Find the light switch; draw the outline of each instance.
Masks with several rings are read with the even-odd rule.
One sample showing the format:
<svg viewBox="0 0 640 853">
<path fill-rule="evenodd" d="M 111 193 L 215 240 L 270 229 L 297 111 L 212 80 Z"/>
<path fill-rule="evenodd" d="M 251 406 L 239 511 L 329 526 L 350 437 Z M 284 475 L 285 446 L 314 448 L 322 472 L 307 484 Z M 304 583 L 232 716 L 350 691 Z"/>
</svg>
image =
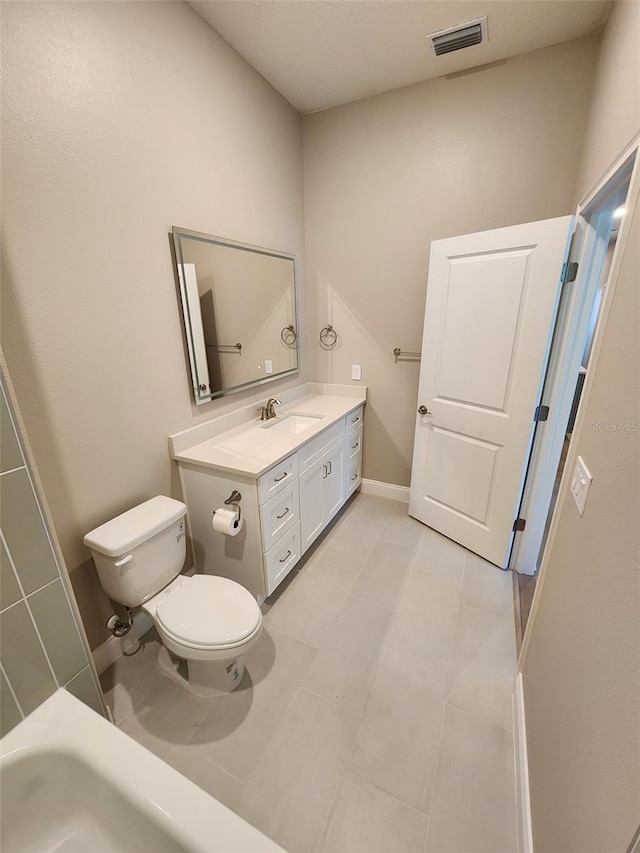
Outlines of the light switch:
<svg viewBox="0 0 640 853">
<path fill-rule="evenodd" d="M 266 359 L 264 363 L 265 371 L 265 373 L 269 374 L 273 373 L 273 367 L 272 360 L 268 359 Z"/>
<path fill-rule="evenodd" d="M 577 507 L 580 515 L 583 515 L 590 486 L 592 481 L 592 477 L 583 459 L 579 456 L 577 460 L 576 465 L 571 484 L 571 492 Z"/>
<path fill-rule="evenodd" d="M 352 364 L 352 380 L 362 380 L 362 366 L 359 364 Z"/>
</svg>

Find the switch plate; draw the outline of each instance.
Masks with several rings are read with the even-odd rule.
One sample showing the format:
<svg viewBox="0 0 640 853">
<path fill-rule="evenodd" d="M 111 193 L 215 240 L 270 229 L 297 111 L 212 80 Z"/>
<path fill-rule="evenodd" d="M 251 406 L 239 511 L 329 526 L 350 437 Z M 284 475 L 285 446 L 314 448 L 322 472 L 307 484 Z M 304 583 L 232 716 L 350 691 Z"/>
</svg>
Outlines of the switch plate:
<svg viewBox="0 0 640 853">
<path fill-rule="evenodd" d="M 273 367 L 272 360 L 268 359 L 266 359 L 264 363 L 265 371 L 265 373 L 269 374 L 273 373 Z"/>
<path fill-rule="evenodd" d="M 352 380 L 362 380 L 362 366 L 359 364 L 352 364 L 352 377 L 351 375 Z"/>
<path fill-rule="evenodd" d="M 592 477 L 582 457 L 579 456 L 577 460 L 576 465 L 571 484 L 571 492 L 577 507 L 580 515 L 583 516 L 590 486 L 592 481 Z"/>
</svg>

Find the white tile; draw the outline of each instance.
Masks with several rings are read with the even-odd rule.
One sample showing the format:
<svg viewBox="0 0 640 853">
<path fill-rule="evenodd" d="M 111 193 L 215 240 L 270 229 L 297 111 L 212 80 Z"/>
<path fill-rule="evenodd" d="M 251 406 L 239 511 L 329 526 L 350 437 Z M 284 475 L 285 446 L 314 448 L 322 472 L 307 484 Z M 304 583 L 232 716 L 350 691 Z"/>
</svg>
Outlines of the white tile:
<svg viewBox="0 0 640 853">
<path fill-rule="evenodd" d="M 420 547 L 426 527 L 422 524 L 408 515 L 408 504 L 401 502 L 396 502 L 390 515 L 380 535 L 383 540 L 415 548 Z"/>
<path fill-rule="evenodd" d="M 446 706 L 441 745 L 431 806 L 426 853 L 513 853 L 517 850 L 515 808 L 515 790 L 512 736 L 504 730 L 463 711 Z"/>
<path fill-rule="evenodd" d="M 231 693 L 217 700 L 191 738 L 191 743 L 199 747 L 203 755 L 241 781 L 246 781 L 257 765 L 267 746 L 280 724 L 316 653 L 315 648 L 270 628 L 263 635 L 245 662 L 245 675 L 240 686 Z"/>
<path fill-rule="evenodd" d="M 319 558 L 306 572 L 304 578 L 300 578 L 296 588 L 278 611 L 272 623 L 275 628 L 318 648 L 326 638 L 328 632 L 332 631 L 338 615 L 357 580 L 358 575 Z"/>
<path fill-rule="evenodd" d="M 161 757 L 183 775 L 232 810 L 237 812 L 244 788 L 244 783 L 237 779 L 202 755 L 198 747 L 190 745 L 180 745 L 172 747 L 170 751 Z"/>
<path fill-rule="evenodd" d="M 477 555 L 467 552 L 464 569 L 461 598 L 461 602 L 466 605 L 501 615 L 513 610 L 513 577 L 511 571 L 505 571 L 488 562 Z"/>
<path fill-rule="evenodd" d="M 511 615 L 501 616 L 461 605 L 459 614 L 447 695 L 449 702 L 510 731 L 512 727 L 512 692 L 516 669 L 515 640 Z M 509 620 L 511 620 L 511 636 L 509 636 Z"/>
<path fill-rule="evenodd" d="M 383 528 L 382 524 L 362 518 L 350 517 L 348 524 L 329 533 L 326 538 L 318 547 L 317 552 L 323 559 L 353 571 L 360 571 L 366 562 Z"/>
<path fill-rule="evenodd" d="M 397 609 L 411 567 L 415 561 L 416 549 L 380 540 L 375 545 L 357 580 L 352 593 L 355 596 L 392 609 Z"/>
<path fill-rule="evenodd" d="M 318 845 L 357 732 L 359 717 L 342 708 L 302 689 L 298 693 L 287 714 L 280 729 L 245 789 L 239 808 L 240 815 L 292 853 L 312 853 Z"/>
<path fill-rule="evenodd" d="M 359 493 L 354 500 L 350 510 L 353 515 L 379 522 L 386 522 L 393 510 L 396 503 L 395 500 L 373 495 Z"/>
<path fill-rule="evenodd" d="M 446 576 L 413 569 L 409 576 L 391 634 L 391 639 L 400 644 L 427 652 L 447 660 L 451 657 L 459 603 L 460 585 L 458 581 Z"/>
<path fill-rule="evenodd" d="M 428 527 L 424 531 L 423 539 L 419 549 L 416 561 L 416 567 L 437 574 L 442 574 L 457 580 L 462 580 L 465 557 L 468 552 L 463 547 Z"/>
<path fill-rule="evenodd" d="M 426 812 L 430 801 L 444 707 L 448 668 L 445 662 L 421 652 L 388 643 L 370 696 L 349 767 L 357 774 L 418 809 Z"/>
<path fill-rule="evenodd" d="M 158 652 L 161 644 L 154 629 L 144 634 L 139 649 L 133 654 L 121 657 L 99 677 L 107 705 L 111 708 L 116 724 L 120 723 L 133 709 L 164 677 L 157 664 Z"/>
<path fill-rule="evenodd" d="M 426 816 L 366 781 L 347 772 L 339 792 L 321 849 L 321 853 L 405 853 L 423 853 L 427 824 Z"/>
<path fill-rule="evenodd" d="M 302 685 L 312 692 L 359 714 L 363 712 L 375 678 L 381 654 L 381 648 L 388 633 L 393 616 L 393 611 L 363 600 L 350 597 L 341 611 L 330 635 L 319 651 Z"/>
<path fill-rule="evenodd" d="M 212 707 L 220 701 L 216 698 L 205 698 L 194 695 L 167 676 L 163 676 L 159 682 L 148 692 L 121 724 L 121 729 L 154 751 L 162 752 L 164 746 L 169 747 L 178 744 L 187 744 Z"/>
</svg>

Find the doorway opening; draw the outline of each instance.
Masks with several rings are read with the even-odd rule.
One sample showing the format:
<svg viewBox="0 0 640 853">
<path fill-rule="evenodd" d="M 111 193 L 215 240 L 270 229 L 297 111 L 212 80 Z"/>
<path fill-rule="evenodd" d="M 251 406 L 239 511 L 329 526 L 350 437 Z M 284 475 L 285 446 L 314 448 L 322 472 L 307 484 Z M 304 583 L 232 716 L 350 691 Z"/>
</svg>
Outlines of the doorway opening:
<svg viewBox="0 0 640 853">
<path fill-rule="evenodd" d="M 636 156 L 635 150 L 578 213 L 578 219 L 569 261 L 578 263 L 576 279 L 566 284 L 562 292 L 540 404 L 549 407 L 550 419 L 537 423 L 519 515 L 527 519 L 526 531 L 515 539 L 510 562 L 516 586 L 516 618 L 518 639 L 521 644 L 528 621 L 535 590 L 563 476 L 572 473 L 565 470 L 570 444 L 586 378 L 589 370 L 594 341 L 607 295 L 614 254 L 624 217 Z"/>
</svg>

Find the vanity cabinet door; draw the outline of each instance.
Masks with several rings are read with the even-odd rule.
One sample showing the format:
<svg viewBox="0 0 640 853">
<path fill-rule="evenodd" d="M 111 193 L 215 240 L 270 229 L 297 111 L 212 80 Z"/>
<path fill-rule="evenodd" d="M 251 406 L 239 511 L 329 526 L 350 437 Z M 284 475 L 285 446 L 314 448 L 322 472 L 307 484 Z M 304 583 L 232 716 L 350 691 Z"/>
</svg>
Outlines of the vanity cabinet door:
<svg viewBox="0 0 640 853">
<path fill-rule="evenodd" d="M 326 475 L 326 467 L 322 458 L 299 475 L 299 488 L 301 543 L 301 549 L 303 554 L 317 537 L 324 527 L 323 502 L 323 482 Z"/>
<path fill-rule="evenodd" d="M 345 498 L 345 453 L 344 442 L 340 442 L 334 449 L 324 457 L 325 475 L 322 481 L 323 493 L 322 497 L 324 522 L 325 526 L 342 506 Z"/>
<path fill-rule="evenodd" d="M 302 552 L 305 552 L 344 503 L 345 495 L 345 455 L 344 440 L 341 441 L 325 452 L 321 458 L 299 476 L 299 490 Z"/>
</svg>

